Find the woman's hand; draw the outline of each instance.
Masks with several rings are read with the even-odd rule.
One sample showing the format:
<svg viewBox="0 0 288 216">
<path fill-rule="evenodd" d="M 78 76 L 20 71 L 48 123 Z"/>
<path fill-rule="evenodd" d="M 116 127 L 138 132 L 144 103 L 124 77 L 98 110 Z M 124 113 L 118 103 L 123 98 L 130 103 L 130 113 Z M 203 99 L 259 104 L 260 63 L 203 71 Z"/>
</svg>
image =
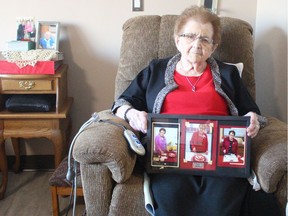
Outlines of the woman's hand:
<svg viewBox="0 0 288 216">
<path fill-rule="evenodd" d="M 140 131 L 143 133 L 147 133 L 147 114 L 146 112 L 137 110 L 133 108 L 131 109 L 130 109 L 131 107 L 132 106 L 124 105 L 117 109 L 116 114 L 119 117 L 125 119 L 124 115 L 126 114 L 126 116 L 131 127 L 135 130 Z M 127 111 L 128 110 L 128 112 L 125 111 Z"/>
<path fill-rule="evenodd" d="M 127 117 L 129 121 L 130 126 L 135 130 L 140 131 L 146 134 L 147 132 L 147 113 L 144 111 L 139 111 L 135 109 L 131 109 L 127 114 Z"/>
<path fill-rule="evenodd" d="M 258 121 L 256 113 L 252 112 L 250 112 L 245 115 L 246 116 L 250 116 L 250 124 L 247 129 L 247 135 L 251 137 L 252 138 L 253 138 L 258 134 L 260 127 L 259 121 Z"/>
</svg>

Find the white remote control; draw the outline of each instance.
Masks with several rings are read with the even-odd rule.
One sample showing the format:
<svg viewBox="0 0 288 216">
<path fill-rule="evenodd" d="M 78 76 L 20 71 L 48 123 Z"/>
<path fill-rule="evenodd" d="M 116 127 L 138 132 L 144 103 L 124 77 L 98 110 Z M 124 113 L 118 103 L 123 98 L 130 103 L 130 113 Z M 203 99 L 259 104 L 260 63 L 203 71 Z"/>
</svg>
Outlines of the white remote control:
<svg viewBox="0 0 288 216">
<path fill-rule="evenodd" d="M 129 144 L 130 148 L 136 153 L 141 156 L 145 155 L 145 151 L 146 152 L 144 147 L 141 142 L 140 142 L 135 134 L 130 130 L 126 129 L 125 131 L 124 129 L 124 136 Z"/>
</svg>

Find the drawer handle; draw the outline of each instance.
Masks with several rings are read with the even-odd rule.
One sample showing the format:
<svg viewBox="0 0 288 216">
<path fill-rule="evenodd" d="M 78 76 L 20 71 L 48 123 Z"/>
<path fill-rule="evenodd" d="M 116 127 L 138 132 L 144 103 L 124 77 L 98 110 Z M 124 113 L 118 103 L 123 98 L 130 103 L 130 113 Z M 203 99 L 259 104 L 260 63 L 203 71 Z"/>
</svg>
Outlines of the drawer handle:
<svg viewBox="0 0 288 216">
<path fill-rule="evenodd" d="M 26 90 L 30 90 L 35 87 L 35 82 L 33 81 L 19 81 L 19 86 L 20 88 L 24 88 Z"/>
</svg>

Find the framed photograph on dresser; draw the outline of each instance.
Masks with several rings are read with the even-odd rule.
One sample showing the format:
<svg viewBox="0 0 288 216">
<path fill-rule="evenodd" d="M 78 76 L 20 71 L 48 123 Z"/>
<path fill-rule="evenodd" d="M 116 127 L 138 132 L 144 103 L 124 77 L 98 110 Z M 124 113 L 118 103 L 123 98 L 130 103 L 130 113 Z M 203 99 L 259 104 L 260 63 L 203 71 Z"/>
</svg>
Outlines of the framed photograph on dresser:
<svg viewBox="0 0 288 216">
<path fill-rule="evenodd" d="M 35 27 L 35 21 L 34 17 L 18 17 L 16 18 L 17 28 L 17 41 L 35 41 L 36 32 Z"/>
<path fill-rule="evenodd" d="M 58 50 L 59 48 L 59 31 L 60 23 L 58 22 L 39 21 L 37 24 L 36 41 L 36 49 L 43 49 Z"/>
<path fill-rule="evenodd" d="M 247 136 L 246 130 L 250 122 L 250 117 L 216 116 L 171 115 L 152 114 L 148 114 L 147 148 L 146 159 L 146 167 L 148 173 L 165 173 L 170 172 L 187 174 L 216 176 L 239 177 L 247 178 L 250 174 L 250 137 Z"/>
</svg>

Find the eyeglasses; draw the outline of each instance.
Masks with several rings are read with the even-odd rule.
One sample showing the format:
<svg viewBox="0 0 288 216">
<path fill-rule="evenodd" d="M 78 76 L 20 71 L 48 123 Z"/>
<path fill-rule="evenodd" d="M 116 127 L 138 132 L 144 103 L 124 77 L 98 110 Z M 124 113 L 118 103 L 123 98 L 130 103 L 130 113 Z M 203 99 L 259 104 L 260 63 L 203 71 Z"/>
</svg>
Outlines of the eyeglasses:
<svg viewBox="0 0 288 216">
<path fill-rule="evenodd" d="M 214 41 L 211 39 L 207 37 L 203 36 L 199 36 L 196 34 L 183 34 L 179 35 L 179 37 L 183 37 L 185 38 L 187 43 L 191 43 L 199 39 L 200 43 L 203 45 L 209 45 L 214 44 Z"/>
</svg>

